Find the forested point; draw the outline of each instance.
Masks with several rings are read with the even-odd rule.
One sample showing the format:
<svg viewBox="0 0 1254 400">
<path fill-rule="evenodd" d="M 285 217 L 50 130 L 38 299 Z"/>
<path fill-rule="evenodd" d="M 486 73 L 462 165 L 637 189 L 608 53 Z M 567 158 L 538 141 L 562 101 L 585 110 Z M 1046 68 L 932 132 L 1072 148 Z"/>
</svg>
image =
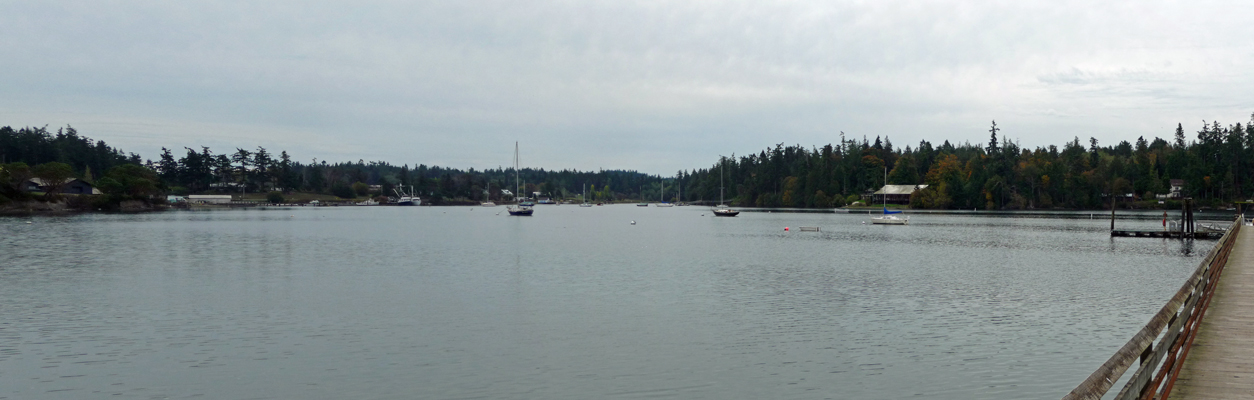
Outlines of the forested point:
<svg viewBox="0 0 1254 400">
<path fill-rule="evenodd" d="M 874 142 L 845 140 L 843 132 L 839 146 L 827 145 L 820 149 L 779 145 L 752 155 L 728 158 L 728 174 L 733 178 L 737 205 L 772 207 L 816 207 L 841 206 L 883 186 L 887 167 L 887 184 L 929 186 L 910 195 L 911 208 L 948 209 L 1108 209 L 1112 195 L 1125 207 L 1158 208 L 1158 199 L 1170 193 L 1172 179 L 1184 182 L 1180 197 L 1192 197 L 1204 205 L 1216 207 L 1230 201 L 1250 198 L 1254 189 L 1254 124 L 1222 126 L 1219 122 L 1204 122 L 1193 138 L 1188 137 L 1180 123 L 1169 141 L 1156 137 L 1149 141 L 1143 137 L 1103 147 L 1092 137 L 1084 145 L 1078 136 L 1065 144 L 1028 149 L 998 136 L 1002 130 L 992 121 L 988 144 L 953 144 L 946 140 L 938 146 L 925 140 L 913 147 L 895 148 L 887 138 L 876 138 Z M 717 169 L 697 171 L 703 195 L 709 196 L 709 182 L 717 182 Z"/>
<path fill-rule="evenodd" d="M 1203 122 L 1195 135 L 1186 135 L 1182 123 L 1168 139 L 1140 137 L 1104 147 L 1091 137 L 1086 144 L 1078 137 L 1064 144 L 1027 149 L 1006 138 L 993 121 L 986 144 L 919 141 L 918 145 L 895 148 L 887 136 L 849 141 L 842 131 L 839 144 L 814 147 L 776 145 L 752 155 L 722 157 L 708 168 L 677 172 L 673 177 L 663 177 L 625 170 L 579 171 L 569 170 L 519 169 L 523 192 L 561 199 L 578 199 L 585 186 L 589 201 L 662 200 L 700 203 L 717 201 L 721 185 L 730 204 L 737 206 L 817 208 L 839 207 L 864 198 L 884 185 L 928 185 L 910 195 L 910 207 L 936 209 L 1107 209 L 1114 198 L 1124 207 L 1153 208 L 1171 192 L 1172 181 L 1182 182 L 1174 196 L 1191 197 L 1213 208 L 1254 195 L 1254 124 Z M 472 204 L 482 200 L 509 201 L 515 189 L 513 168 L 464 170 L 419 164 L 398 166 L 381 161 L 330 163 L 313 159 L 308 163 L 296 162 L 285 150 L 276 155 L 262 147 L 217 153 L 205 146 L 165 149 L 154 162 L 85 137 L 69 126 L 52 133 L 45 128 L 0 128 L 0 175 L 7 188 L 0 195 L 14 197 L 17 178 L 29 178 L 40 164 L 57 163 L 67 165 L 73 177 L 94 183 L 96 174 L 126 165 L 141 167 L 153 176 L 152 191 L 121 187 L 115 178 L 103 185 L 130 198 L 171 194 L 302 192 L 332 195 L 345 199 L 388 196 L 397 185 L 411 186 L 429 204 Z M 130 167 L 128 176 L 140 173 Z"/>
</svg>

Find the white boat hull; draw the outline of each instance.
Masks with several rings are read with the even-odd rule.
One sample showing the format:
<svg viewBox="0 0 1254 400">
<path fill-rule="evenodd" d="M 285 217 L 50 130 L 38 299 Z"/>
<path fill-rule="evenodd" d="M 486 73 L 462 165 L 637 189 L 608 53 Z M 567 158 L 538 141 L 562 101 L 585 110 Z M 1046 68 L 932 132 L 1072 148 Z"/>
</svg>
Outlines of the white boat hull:
<svg viewBox="0 0 1254 400">
<path fill-rule="evenodd" d="M 889 225 L 908 225 L 908 219 L 891 216 L 885 216 L 883 217 L 872 217 L 872 224 Z"/>
</svg>

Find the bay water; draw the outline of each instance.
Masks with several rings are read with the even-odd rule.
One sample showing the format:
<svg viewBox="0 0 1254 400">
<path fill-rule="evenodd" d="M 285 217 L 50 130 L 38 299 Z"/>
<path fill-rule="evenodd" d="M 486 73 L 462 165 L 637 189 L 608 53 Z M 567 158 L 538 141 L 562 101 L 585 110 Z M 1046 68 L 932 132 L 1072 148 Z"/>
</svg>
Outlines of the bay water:
<svg viewBox="0 0 1254 400">
<path fill-rule="evenodd" d="M 746 212 L 735 218 L 714 218 L 706 207 L 538 206 L 534 217 L 509 217 L 502 207 L 338 207 L 247 209 L 0 219 L 0 399 L 179 398 L 250 399 L 579 399 L 604 398 L 751 399 L 954 399 L 1061 398 L 1145 324 L 1179 287 L 1215 242 L 1108 237 L 1109 221 L 1076 213 L 1030 218 L 1013 215 L 913 215 L 908 226 L 875 226 L 865 214 Z M 1120 223 L 1152 229 L 1162 225 L 1148 218 Z"/>
</svg>

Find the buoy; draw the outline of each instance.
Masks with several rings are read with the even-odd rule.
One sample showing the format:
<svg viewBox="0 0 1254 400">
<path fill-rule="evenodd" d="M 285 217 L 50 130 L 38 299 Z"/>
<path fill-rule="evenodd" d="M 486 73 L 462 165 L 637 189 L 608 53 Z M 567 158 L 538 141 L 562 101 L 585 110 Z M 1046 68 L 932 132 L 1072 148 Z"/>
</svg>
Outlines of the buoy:
<svg viewBox="0 0 1254 400">
<path fill-rule="evenodd" d="M 631 225 L 635 225 L 636 223 L 634 220 L 630 222 Z"/>
<path fill-rule="evenodd" d="M 785 231 L 789 231 L 789 227 L 785 227 L 784 230 Z"/>
<path fill-rule="evenodd" d="M 861 223 L 865 225 L 866 223 L 866 221 L 862 221 Z"/>
<path fill-rule="evenodd" d="M 27 221 L 26 224 L 32 224 L 32 222 L 31 221 Z"/>
</svg>

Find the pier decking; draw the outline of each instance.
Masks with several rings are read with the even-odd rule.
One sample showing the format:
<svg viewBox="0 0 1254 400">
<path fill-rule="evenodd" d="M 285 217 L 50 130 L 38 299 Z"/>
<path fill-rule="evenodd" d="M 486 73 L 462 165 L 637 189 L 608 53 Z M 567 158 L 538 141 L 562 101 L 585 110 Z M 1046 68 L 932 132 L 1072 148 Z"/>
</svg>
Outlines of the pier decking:
<svg viewBox="0 0 1254 400">
<path fill-rule="evenodd" d="M 1238 215 L 1224 234 L 1182 286 L 1147 324 L 1063 399 L 1068 400 L 1095 400 L 1107 398 L 1108 391 L 1133 366 L 1135 370 L 1113 398 L 1122 400 L 1176 398 L 1254 398 L 1254 326 L 1254 312 L 1250 307 L 1254 302 L 1254 244 L 1254 228 L 1244 229 L 1244 215 Z M 1189 357 L 1196 344 L 1207 348 L 1196 350 L 1206 356 Z M 1212 304 L 1217 307 L 1215 313 L 1208 313 Z"/>
<path fill-rule="evenodd" d="M 1241 231 L 1238 236 L 1195 339 L 1170 395 L 1170 399 L 1254 399 L 1254 229 Z"/>
</svg>

